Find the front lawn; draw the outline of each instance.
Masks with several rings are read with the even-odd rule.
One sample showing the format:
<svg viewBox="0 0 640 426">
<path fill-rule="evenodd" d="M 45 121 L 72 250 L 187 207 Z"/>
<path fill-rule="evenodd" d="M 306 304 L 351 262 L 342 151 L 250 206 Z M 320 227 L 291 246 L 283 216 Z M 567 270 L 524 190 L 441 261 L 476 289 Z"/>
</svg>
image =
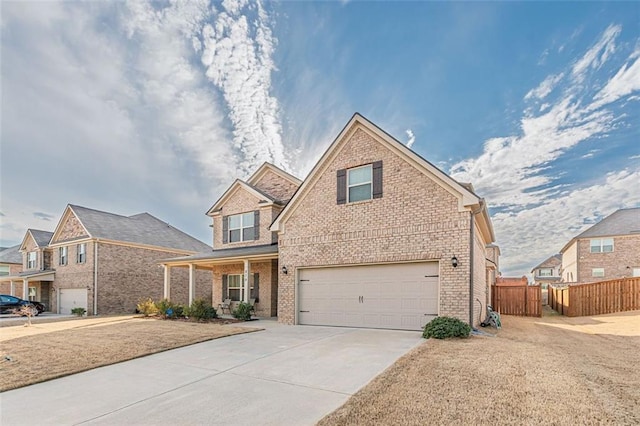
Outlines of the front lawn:
<svg viewBox="0 0 640 426">
<path fill-rule="evenodd" d="M 640 424 L 640 311 L 581 318 L 554 317 L 530 318 L 503 316 L 503 329 L 494 337 L 473 337 L 462 340 L 429 340 L 409 353 L 347 401 L 342 407 L 322 419 L 319 425 L 360 425 L 383 424 L 393 425 L 504 424 L 534 425 L 553 424 L 561 425 L 592 424 Z"/>
<path fill-rule="evenodd" d="M 211 323 L 202 323 L 149 319 L 132 319 L 127 321 L 99 326 L 81 327 L 41 334 L 30 335 L 3 341 L 0 362 L 0 392 L 100 367 L 167 350 L 236 334 L 251 332 L 258 329 L 227 326 Z M 2 331 L 9 331 L 9 327 Z"/>
</svg>

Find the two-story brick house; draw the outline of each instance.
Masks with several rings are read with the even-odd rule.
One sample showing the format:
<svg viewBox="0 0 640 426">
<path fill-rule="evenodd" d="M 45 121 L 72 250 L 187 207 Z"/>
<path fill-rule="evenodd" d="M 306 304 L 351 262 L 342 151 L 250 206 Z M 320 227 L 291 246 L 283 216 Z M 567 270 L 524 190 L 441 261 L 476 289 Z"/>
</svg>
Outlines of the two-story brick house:
<svg viewBox="0 0 640 426">
<path fill-rule="evenodd" d="M 556 254 L 546 259 L 531 270 L 535 285 L 541 285 L 542 289 L 547 289 L 549 284 L 554 284 L 560 282 L 561 278 L 562 254 Z"/>
<path fill-rule="evenodd" d="M 633 276 L 640 276 L 640 208 L 619 209 L 572 239 L 562 248 L 562 282 L 571 283 L 586 283 Z"/>
<path fill-rule="evenodd" d="M 31 300 L 44 302 L 50 312 L 69 313 L 72 308 L 79 307 L 86 309 L 88 315 L 101 314 L 133 313 L 139 301 L 146 298 L 160 300 L 163 295 L 162 277 L 163 273 L 157 261 L 168 256 L 181 256 L 210 251 L 211 247 L 147 213 L 125 216 L 68 204 L 54 232 L 28 230 L 20 247 L 23 258 L 22 272 L 0 277 L 0 283 L 8 283 L 10 294 L 22 297 L 27 294 Z M 205 271 L 193 272 L 191 293 L 187 289 L 187 274 L 185 270 L 174 278 L 184 284 L 173 295 L 175 301 L 188 304 L 195 296 L 211 300 L 210 274 Z"/>
<path fill-rule="evenodd" d="M 166 294 L 171 293 L 171 269 L 178 267 L 207 267 L 213 271 L 214 304 L 228 298 L 247 301 L 255 298 L 258 315 L 278 316 L 278 321 L 289 324 L 330 325 L 417 330 L 437 315 L 455 316 L 473 324 L 479 323 L 490 300 L 490 286 L 497 273 L 499 249 L 491 243 L 495 240 L 486 202 L 475 194 L 471 185 L 459 183 L 360 115 L 355 114 L 303 182 L 268 164 L 263 165 L 247 182 L 236 180 L 207 213 L 213 218 L 214 242 L 213 254 L 164 260 Z"/>
</svg>

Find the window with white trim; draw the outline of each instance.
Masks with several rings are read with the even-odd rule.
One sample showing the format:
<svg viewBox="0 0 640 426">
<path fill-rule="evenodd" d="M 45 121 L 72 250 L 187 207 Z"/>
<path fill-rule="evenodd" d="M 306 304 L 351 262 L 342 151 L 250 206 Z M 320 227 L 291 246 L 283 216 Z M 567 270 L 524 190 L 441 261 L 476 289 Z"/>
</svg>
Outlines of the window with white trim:
<svg viewBox="0 0 640 426">
<path fill-rule="evenodd" d="M 605 275 L 605 273 L 604 268 L 592 268 L 592 277 L 604 277 Z"/>
<path fill-rule="evenodd" d="M 252 212 L 234 215 L 228 217 L 228 242 L 234 242 L 249 241 L 255 239 L 254 228 L 254 220 L 255 214 L 252 210 Z"/>
<path fill-rule="evenodd" d="M 551 268 L 540 268 L 538 271 L 538 276 L 541 277 L 549 277 L 553 276 L 553 269 Z"/>
<path fill-rule="evenodd" d="M 227 280 L 227 293 L 226 297 L 234 301 L 244 301 L 244 293 L 245 291 L 243 283 L 243 274 L 235 274 L 233 275 L 228 275 Z M 250 280 L 250 291 L 253 290 L 253 275 Z"/>
<path fill-rule="evenodd" d="M 347 171 L 347 195 L 348 197 L 347 202 L 354 202 L 372 199 L 373 182 L 372 173 L 372 165 L 370 164 L 365 166 L 349 169 Z"/>
<path fill-rule="evenodd" d="M 640 267 L 634 267 L 632 271 L 632 276 L 635 277 L 640 277 Z"/>
<path fill-rule="evenodd" d="M 37 299 L 37 291 L 36 287 L 29 287 L 28 290 L 28 300 L 31 301 L 36 301 Z"/>
<path fill-rule="evenodd" d="M 614 251 L 614 242 L 612 238 L 605 238 L 601 239 L 590 239 L 590 253 L 609 253 Z"/>
<path fill-rule="evenodd" d="M 85 263 L 86 261 L 86 243 L 82 243 L 77 245 L 77 263 Z"/>
<path fill-rule="evenodd" d="M 0 276 L 8 276 L 10 273 L 10 266 L 6 265 L 0 265 Z"/>
<path fill-rule="evenodd" d="M 36 268 L 37 258 L 37 254 L 34 250 L 33 252 L 28 252 L 27 255 L 27 269 L 34 269 Z"/>
<path fill-rule="evenodd" d="M 59 265 L 67 265 L 68 261 L 68 247 L 64 246 L 66 247 L 59 247 Z"/>
</svg>

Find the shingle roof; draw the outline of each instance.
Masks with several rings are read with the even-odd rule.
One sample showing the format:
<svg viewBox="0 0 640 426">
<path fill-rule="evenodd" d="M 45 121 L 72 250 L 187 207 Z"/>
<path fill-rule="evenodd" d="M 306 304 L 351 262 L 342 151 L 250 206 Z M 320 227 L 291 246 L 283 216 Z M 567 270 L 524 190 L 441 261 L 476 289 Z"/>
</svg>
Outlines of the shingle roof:
<svg viewBox="0 0 640 426">
<path fill-rule="evenodd" d="M 12 247 L 6 248 L 0 252 L 0 263 L 5 263 L 22 264 L 22 255 L 19 251 L 21 245 L 17 245 Z"/>
<path fill-rule="evenodd" d="M 136 214 L 128 217 L 75 205 L 68 205 L 92 237 L 169 248 L 198 252 L 209 251 L 213 249 L 206 244 L 147 213 Z"/>
<path fill-rule="evenodd" d="M 178 258 L 164 259 L 168 261 L 201 260 L 208 259 L 212 260 L 239 257 L 252 256 L 266 254 L 273 254 L 278 253 L 278 243 L 273 244 L 225 249 L 213 250 L 208 252 L 198 253 L 191 256 L 180 257 Z"/>
<path fill-rule="evenodd" d="M 560 254 L 556 254 L 552 256 L 551 256 L 535 267 L 533 268 L 531 272 L 532 272 L 537 269 L 542 268 L 548 268 L 558 266 L 562 261 L 562 255 Z"/>
<path fill-rule="evenodd" d="M 628 209 L 620 209 L 605 218 L 576 237 L 577 239 L 594 237 L 635 234 L 640 234 L 640 208 L 630 208 Z"/>
<path fill-rule="evenodd" d="M 44 231 L 40 230 L 32 229 L 28 229 L 28 233 L 29 231 L 35 240 L 36 244 L 40 247 L 46 247 L 49 243 L 53 235 L 53 232 Z"/>
</svg>

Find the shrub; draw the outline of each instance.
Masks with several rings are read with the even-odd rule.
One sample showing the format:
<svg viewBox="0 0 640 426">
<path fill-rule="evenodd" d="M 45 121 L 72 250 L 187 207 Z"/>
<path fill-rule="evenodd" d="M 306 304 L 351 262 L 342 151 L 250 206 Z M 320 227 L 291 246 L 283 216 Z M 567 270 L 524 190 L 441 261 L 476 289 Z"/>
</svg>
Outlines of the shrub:
<svg viewBox="0 0 640 426">
<path fill-rule="evenodd" d="M 164 318 L 170 318 L 175 316 L 175 306 L 172 302 L 167 299 L 163 299 L 156 303 L 157 310 L 158 308 L 158 313 Z"/>
<path fill-rule="evenodd" d="M 247 321 L 251 319 L 253 309 L 254 309 L 253 305 L 245 302 L 240 302 L 234 310 L 233 309 L 232 315 L 236 318 L 245 321 Z"/>
<path fill-rule="evenodd" d="M 205 320 L 217 318 L 217 313 L 215 309 L 210 303 L 203 299 L 197 299 L 192 302 L 191 306 L 184 309 L 184 315 L 197 320 Z"/>
<path fill-rule="evenodd" d="M 146 317 L 157 314 L 158 312 L 158 308 L 151 298 L 148 298 L 148 299 L 140 301 L 137 305 L 137 311 L 141 314 Z"/>
<path fill-rule="evenodd" d="M 81 307 L 71 308 L 71 313 L 75 315 L 80 317 L 84 315 L 86 312 L 87 311 L 83 308 Z"/>
<path fill-rule="evenodd" d="M 460 337 L 464 338 L 468 337 L 471 331 L 471 327 L 466 323 L 456 318 L 443 316 L 441 317 L 437 317 L 424 326 L 423 338 L 432 338 L 442 339 L 454 337 Z"/>
</svg>

